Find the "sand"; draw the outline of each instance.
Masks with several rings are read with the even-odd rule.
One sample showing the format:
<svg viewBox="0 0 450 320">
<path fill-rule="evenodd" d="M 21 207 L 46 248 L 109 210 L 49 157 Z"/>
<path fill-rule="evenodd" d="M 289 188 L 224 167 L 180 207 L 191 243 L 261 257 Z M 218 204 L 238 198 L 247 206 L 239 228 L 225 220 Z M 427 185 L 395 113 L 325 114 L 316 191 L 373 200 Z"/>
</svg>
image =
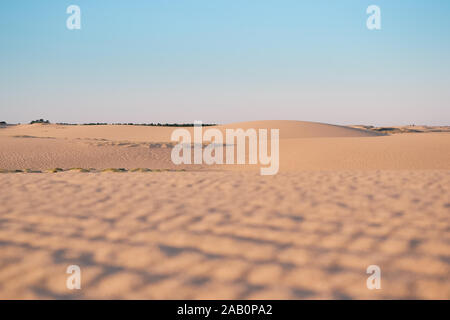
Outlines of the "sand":
<svg viewBox="0 0 450 320">
<path fill-rule="evenodd" d="M 56 173 L 0 173 L 0 299 L 89 299 L 93 298 L 148 299 L 324 299 L 395 299 L 399 298 L 450 299 L 450 132 L 428 132 L 385 135 L 363 128 L 351 128 L 304 122 L 273 121 L 234 124 L 218 128 L 280 128 L 280 172 L 274 176 L 260 176 L 257 166 L 182 166 L 187 172 L 109 173 L 60 172 Z M 160 169 L 181 168 L 171 164 L 169 138 L 173 128 L 125 126 L 64 126 L 38 124 L 0 127 L 0 168 L 45 170 L 51 168 L 143 168 Z M 82 290 L 68 290 L 66 268 L 71 264 L 80 265 L 82 274 Z M 366 267 L 377 264 L 381 269 L 381 290 L 367 290 Z"/>
<path fill-rule="evenodd" d="M 27 168 L 41 170 L 58 167 L 65 168 L 77 167 L 102 169 L 113 167 L 133 168 L 140 167 L 167 169 L 214 170 L 259 170 L 259 166 L 224 166 L 214 167 L 203 165 L 175 166 L 170 159 L 171 150 L 170 145 L 176 144 L 169 139 L 174 128 L 166 127 L 120 126 L 111 125 L 105 126 L 71 126 L 35 124 L 12 126 L 0 129 L 0 169 Z M 249 128 L 280 128 L 280 172 L 286 172 L 309 170 L 328 170 L 427 169 L 450 169 L 450 132 L 437 132 L 385 135 L 368 130 L 298 121 L 254 121 L 216 127 L 222 130 L 229 128 L 241 128 L 245 130 Z M 193 128 L 185 128 L 191 132 Z"/>
</svg>

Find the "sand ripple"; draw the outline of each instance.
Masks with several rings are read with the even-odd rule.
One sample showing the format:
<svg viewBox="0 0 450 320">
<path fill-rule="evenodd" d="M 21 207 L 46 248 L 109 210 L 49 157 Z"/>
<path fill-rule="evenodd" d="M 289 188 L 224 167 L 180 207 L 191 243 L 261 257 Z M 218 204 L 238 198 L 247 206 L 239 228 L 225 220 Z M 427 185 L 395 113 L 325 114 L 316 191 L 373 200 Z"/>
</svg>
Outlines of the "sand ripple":
<svg viewBox="0 0 450 320">
<path fill-rule="evenodd" d="M 301 172 L 265 177 L 249 172 L 82 173 L 67 172 L 55 174 L 5 174 L 0 177 L 0 298 L 224 298 L 450 298 L 450 170 L 413 171 L 325 171 Z M 72 264 L 80 265 L 82 272 L 82 290 L 69 291 L 66 287 L 66 267 Z M 382 272 L 382 290 L 366 289 L 366 267 L 372 264 L 380 265 Z"/>
</svg>

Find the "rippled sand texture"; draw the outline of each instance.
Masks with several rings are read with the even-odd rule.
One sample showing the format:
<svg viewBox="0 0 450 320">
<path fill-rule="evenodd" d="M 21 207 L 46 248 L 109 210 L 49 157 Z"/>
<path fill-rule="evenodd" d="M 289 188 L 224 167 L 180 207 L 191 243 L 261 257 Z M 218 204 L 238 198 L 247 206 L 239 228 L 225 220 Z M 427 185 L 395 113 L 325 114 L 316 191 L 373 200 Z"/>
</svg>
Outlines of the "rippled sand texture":
<svg viewBox="0 0 450 320">
<path fill-rule="evenodd" d="M 384 171 L 341 171 L 288 172 L 264 177 L 252 172 L 87 173 L 0 174 L 0 298 L 144 298 L 155 299 L 282 298 L 427 298 L 450 299 L 450 170 Z M 82 289 L 71 291 L 66 288 L 66 267 L 73 264 L 80 265 L 82 274 Z M 381 290 L 367 290 L 366 285 L 366 267 L 374 264 L 380 266 L 382 274 Z"/>
</svg>

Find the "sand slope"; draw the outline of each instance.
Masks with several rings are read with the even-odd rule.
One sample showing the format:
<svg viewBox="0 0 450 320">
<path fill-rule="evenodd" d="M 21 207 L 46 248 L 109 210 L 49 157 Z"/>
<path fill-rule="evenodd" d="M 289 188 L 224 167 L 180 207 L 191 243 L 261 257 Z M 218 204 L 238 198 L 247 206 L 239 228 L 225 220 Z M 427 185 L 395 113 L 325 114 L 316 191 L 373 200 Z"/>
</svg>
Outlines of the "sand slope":
<svg viewBox="0 0 450 320">
<path fill-rule="evenodd" d="M 246 130 L 251 128 L 256 130 L 261 129 L 280 129 L 280 139 L 302 138 L 335 137 L 371 137 L 383 135 L 383 134 L 369 130 L 366 130 L 362 128 L 356 128 L 340 126 L 329 124 L 315 122 L 288 120 L 265 120 L 261 121 L 238 122 L 221 126 L 218 127 L 222 129 L 241 129 Z"/>
<path fill-rule="evenodd" d="M 265 120 L 263 121 L 240 122 L 221 126 L 218 127 L 222 129 L 236 129 L 240 128 L 244 130 L 251 128 L 256 130 L 261 129 L 280 129 L 280 139 L 301 138 L 333 137 L 370 137 L 383 135 L 383 134 L 361 128 L 356 128 L 320 123 L 289 120 Z"/>
</svg>

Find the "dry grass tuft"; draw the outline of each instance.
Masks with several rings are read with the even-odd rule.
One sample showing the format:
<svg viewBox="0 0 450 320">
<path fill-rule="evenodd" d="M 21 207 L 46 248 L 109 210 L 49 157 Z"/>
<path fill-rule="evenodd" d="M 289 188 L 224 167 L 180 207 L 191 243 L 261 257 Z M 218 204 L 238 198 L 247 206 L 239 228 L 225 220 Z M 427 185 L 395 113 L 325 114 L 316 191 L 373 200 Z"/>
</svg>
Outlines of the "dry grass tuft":
<svg viewBox="0 0 450 320">
<path fill-rule="evenodd" d="M 103 169 L 102 172 L 126 172 L 128 171 L 124 168 L 106 168 L 108 169 Z"/>
</svg>

